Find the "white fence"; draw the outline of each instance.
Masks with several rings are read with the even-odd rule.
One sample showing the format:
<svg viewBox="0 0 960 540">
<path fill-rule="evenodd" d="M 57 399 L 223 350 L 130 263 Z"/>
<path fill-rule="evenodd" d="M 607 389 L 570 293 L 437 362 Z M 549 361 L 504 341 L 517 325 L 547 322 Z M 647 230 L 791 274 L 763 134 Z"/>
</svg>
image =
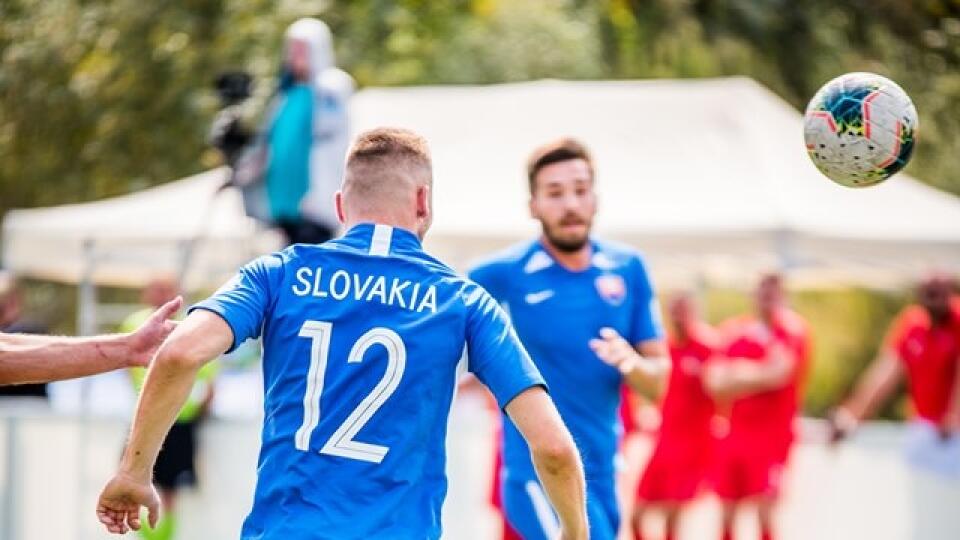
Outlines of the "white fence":
<svg viewBox="0 0 960 540">
<path fill-rule="evenodd" d="M 801 444 L 793 459 L 780 519 L 781 537 L 787 540 L 820 539 L 931 540 L 960 538 L 960 482 L 939 480 L 908 468 L 901 457 L 902 426 L 876 424 L 867 427 L 854 439 L 835 451 L 813 442 Z M 89 540 L 110 538 L 100 530 L 93 511 L 97 493 L 116 465 L 126 430 L 126 421 L 118 418 L 83 418 L 34 409 L 13 409 L 0 405 L 0 540 Z M 252 497 L 259 432 L 257 420 L 212 420 L 201 430 L 200 487 L 180 496 L 180 540 L 235 538 Z M 459 540 L 498 538 L 498 525 L 487 507 L 491 453 L 492 414 L 473 401 L 460 399 L 452 412 L 448 445 L 450 490 L 444 513 L 445 538 Z M 717 538 L 718 504 L 708 496 L 696 503 L 683 522 L 683 539 Z M 750 523 L 743 519 L 744 538 L 756 538 Z"/>
</svg>

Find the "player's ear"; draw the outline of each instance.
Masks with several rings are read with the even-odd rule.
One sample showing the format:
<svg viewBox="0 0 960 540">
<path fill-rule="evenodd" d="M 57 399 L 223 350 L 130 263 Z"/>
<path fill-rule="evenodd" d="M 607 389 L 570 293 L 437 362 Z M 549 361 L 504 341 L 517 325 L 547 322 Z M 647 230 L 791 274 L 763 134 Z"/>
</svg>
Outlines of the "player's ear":
<svg viewBox="0 0 960 540">
<path fill-rule="evenodd" d="M 417 187 L 416 194 L 416 216 L 418 223 L 418 230 L 421 236 L 428 230 L 432 222 L 432 205 L 430 185 L 422 185 Z"/>
<path fill-rule="evenodd" d="M 422 185 L 417 188 L 416 199 L 416 206 L 417 204 L 416 212 L 417 218 L 423 219 L 425 218 L 429 218 L 432 212 L 431 205 L 430 186 L 426 185 Z"/>
<path fill-rule="evenodd" d="M 346 223 L 345 222 L 345 215 L 343 207 L 343 200 L 342 191 L 338 190 L 335 195 L 335 204 L 338 221 L 342 224 Z"/>
</svg>

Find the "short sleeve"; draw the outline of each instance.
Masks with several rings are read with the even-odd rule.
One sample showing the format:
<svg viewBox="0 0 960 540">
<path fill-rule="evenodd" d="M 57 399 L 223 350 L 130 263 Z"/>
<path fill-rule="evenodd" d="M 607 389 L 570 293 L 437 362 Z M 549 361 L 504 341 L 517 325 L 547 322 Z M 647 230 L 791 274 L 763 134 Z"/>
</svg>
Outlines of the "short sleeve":
<svg viewBox="0 0 960 540">
<path fill-rule="evenodd" d="M 491 262 L 478 265 L 468 271 L 468 278 L 480 285 L 499 302 L 503 303 L 506 299 L 506 289 L 503 283 L 503 277 L 502 266 L 496 262 Z"/>
<path fill-rule="evenodd" d="M 541 374 L 533 363 L 507 319 L 505 312 L 483 288 L 474 286 L 466 297 L 467 318 L 466 337 L 468 360 L 468 370 L 490 389 L 500 407 L 504 408 L 511 400 L 523 391 L 534 386 L 546 386 Z"/>
<path fill-rule="evenodd" d="M 636 257 L 633 261 L 632 289 L 630 292 L 633 298 L 634 311 L 631 318 L 629 341 L 634 344 L 653 339 L 661 338 L 664 334 L 659 302 L 655 294 L 645 265 L 640 258 Z"/>
<path fill-rule="evenodd" d="M 901 357 L 904 342 L 913 329 L 922 324 L 924 317 L 920 307 L 910 306 L 899 313 L 895 319 L 890 325 L 884 340 L 884 347 L 889 351 L 893 352 L 897 357 Z"/>
<path fill-rule="evenodd" d="M 233 334 L 233 343 L 227 352 L 231 352 L 248 339 L 259 337 L 263 322 L 271 302 L 272 289 L 271 284 L 283 268 L 278 256 L 266 256 L 255 260 L 241 268 L 239 272 L 210 297 L 192 306 L 189 312 L 201 309 L 218 314 L 230 327 Z"/>
</svg>

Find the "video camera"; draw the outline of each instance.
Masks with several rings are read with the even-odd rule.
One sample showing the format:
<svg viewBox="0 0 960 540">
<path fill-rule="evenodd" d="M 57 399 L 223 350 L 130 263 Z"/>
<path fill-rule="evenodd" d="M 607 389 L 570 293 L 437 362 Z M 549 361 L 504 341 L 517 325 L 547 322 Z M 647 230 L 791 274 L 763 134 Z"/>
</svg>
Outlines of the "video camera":
<svg viewBox="0 0 960 540">
<path fill-rule="evenodd" d="M 242 71 L 231 71 L 222 73 L 215 79 L 214 86 L 220 98 L 221 108 L 213 120 L 208 138 L 209 143 L 221 152 L 226 163 L 231 167 L 235 166 L 243 150 L 253 140 L 253 132 L 244 125 L 239 105 L 251 96 L 253 79 L 250 74 Z"/>
</svg>

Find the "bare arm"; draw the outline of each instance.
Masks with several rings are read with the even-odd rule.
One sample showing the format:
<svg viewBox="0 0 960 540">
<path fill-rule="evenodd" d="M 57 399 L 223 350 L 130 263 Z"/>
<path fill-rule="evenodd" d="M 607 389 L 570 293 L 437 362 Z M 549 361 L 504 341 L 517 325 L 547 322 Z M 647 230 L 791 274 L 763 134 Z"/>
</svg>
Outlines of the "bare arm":
<svg viewBox="0 0 960 540">
<path fill-rule="evenodd" d="M 180 324 L 160 349 L 148 372 L 137 406 L 130 437 L 117 474 L 107 485 L 101 495 L 97 511 L 101 522 L 105 524 L 110 532 L 125 533 L 127 528 L 139 529 L 139 511 L 141 505 L 147 506 L 152 524 L 157 520 L 158 500 L 150 484 L 153 467 L 163 441 L 188 397 L 199 369 L 206 363 L 225 352 L 233 342 L 233 331 L 219 316 L 204 310 L 199 310 L 192 313 Z"/>
<path fill-rule="evenodd" d="M 944 437 L 948 437 L 960 432 L 960 356 L 954 360 L 957 365 L 950 395 L 950 399 L 941 430 Z"/>
<path fill-rule="evenodd" d="M 876 409 L 893 392 L 903 375 L 903 369 L 894 352 L 885 349 L 871 364 L 856 385 L 853 394 L 837 410 L 832 419 L 833 439 L 839 439 L 855 429 L 859 422 L 875 413 Z"/>
<path fill-rule="evenodd" d="M 667 348 L 662 339 L 647 340 L 633 346 L 611 328 L 603 328 L 600 332 L 600 338 L 591 340 L 590 346 L 600 359 L 621 371 L 627 384 L 633 389 L 644 396 L 655 399 L 660 396 L 665 389 L 671 365 Z"/>
<path fill-rule="evenodd" d="M 735 358 L 724 362 L 712 362 L 708 363 L 704 380 L 707 391 L 716 399 L 727 400 L 743 396 L 781 388 L 791 380 L 797 367 L 797 357 L 781 345 L 772 346 L 765 362 L 760 363 L 744 359 Z"/>
<path fill-rule="evenodd" d="M 562 421 L 551 399 L 541 387 L 526 389 L 506 405 L 506 412 L 527 441 L 538 476 L 560 520 L 564 539 L 584 539 L 588 537 L 588 530 L 585 503 L 585 484 L 584 475 L 578 452 L 571 436 Z"/>
<path fill-rule="evenodd" d="M 81 377 L 127 367 L 147 365 L 157 348 L 174 328 L 175 323 L 166 320 L 180 308 L 183 299 L 177 298 L 158 309 L 142 326 L 132 333 L 90 337 L 86 338 L 13 334 L 0 334 L 0 385 L 45 382 Z"/>
</svg>

